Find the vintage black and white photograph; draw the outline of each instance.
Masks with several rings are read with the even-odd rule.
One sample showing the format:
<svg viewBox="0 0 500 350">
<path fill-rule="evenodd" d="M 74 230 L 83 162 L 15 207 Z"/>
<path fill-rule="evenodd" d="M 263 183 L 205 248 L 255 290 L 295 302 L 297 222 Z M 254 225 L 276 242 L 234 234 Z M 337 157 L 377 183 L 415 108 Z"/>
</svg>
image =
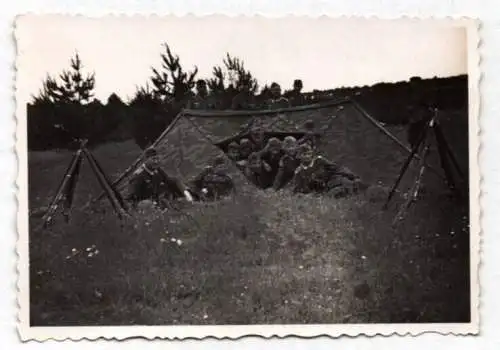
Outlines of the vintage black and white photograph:
<svg viewBox="0 0 500 350">
<path fill-rule="evenodd" d="M 479 146 L 477 125 L 479 66 L 475 23 L 464 19 L 422 20 L 414 19 L 187 16 L 183 17 L 23 15 L 16 20 L 17 153 L 19 158 L 18 227 L 20 330 L 23 338 L 127 337 L 132 336 L 185 337 L 293 334 L 305 336 L 385 332 L 446 331 L 464 334 L 478 331 L 479 177 L 477 159 Z"/>
</svg>

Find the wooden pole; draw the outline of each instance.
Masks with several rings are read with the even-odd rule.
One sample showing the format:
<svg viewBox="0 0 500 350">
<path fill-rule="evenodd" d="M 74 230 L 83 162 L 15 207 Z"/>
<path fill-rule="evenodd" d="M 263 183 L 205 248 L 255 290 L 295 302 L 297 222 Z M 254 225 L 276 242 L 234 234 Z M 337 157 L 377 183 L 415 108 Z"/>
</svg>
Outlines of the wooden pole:
<svg viewBox="0 0 500 350">
<path fill-rule="evenodd" d="M 408 153 L 412 154 L 412 150 L 404 144 L 395 136 L 386 129 L 365 110 L 354 100 L 351 100 L 356 109 L 369 121 L 383 133 L 387 136 L 404 150 Z M 431 166 L 426 162 L 426 166 L 431 170 L 438 176 L 444 180 L 444 177 L 441 172 Z M 419 160 L 422 158 L 416 154 L 415 158 Z"/>
<path fill-rule="evenodd" d="M 88 160 L 93 171 L 104 190 L 106 195 L 112 204 L 113 208 L 120 218 L 127 215 L 126 211 L 120 204 L 119 200 L 115 197 L 114 193 L 110 184 L 106 182 L 104 175 L 99 171 L 98 167 L 95 162 L 95 161 L 91 155 L 89 155 L 89 151 L 86 149 L 83 150 Z"/>
<path fill-rule="evenodd" d="M 42 218 L 44 222 L 44 226 L 51 220 L 54 213 L 57 208 L 58 204 L 62 198 L 65 190 L 69 182 L 74 174 L 75 169 L 77 165 L 81 159 L 82 154 L 82 150 L 80 148 L 74 155 L 66 172 L 65 173 L 61 183 L 51 203 L 47 212 Z"/>
</svg>

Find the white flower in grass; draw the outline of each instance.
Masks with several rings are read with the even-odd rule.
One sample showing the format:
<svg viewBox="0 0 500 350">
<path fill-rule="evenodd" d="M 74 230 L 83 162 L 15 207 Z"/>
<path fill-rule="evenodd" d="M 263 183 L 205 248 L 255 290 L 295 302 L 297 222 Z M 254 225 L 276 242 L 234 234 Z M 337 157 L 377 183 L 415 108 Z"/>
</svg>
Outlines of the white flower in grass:
<svg viewBox="0 0 500 350">
<path fill-rule="evenodd" d="M 177 241 L 177 245 L 180 246 L 182 245 L 182 240 L 178 239 Z"/>
<path fill-rule="evenodd" d="M 93 249 L 89 247 L 85 249 L 87 250 L 85 251 L 89 252 Z"/>
<path fill-rule="evenodd" d="M 71 251 L 73 252 L 71 253 L 76 253 L 77 251 L 76 247 L 75 249 L 74 247 Z"/>
<path fill-rule="evenodd" d="M 88 255 L 89 258 L 93 257 L 93 255 L 94 255 L 91 251 Z"/>
<path fill-rule="evenodd" d="M 161 238 L 160 241 L 162 243 L 164 243 L 168 241 L 164 238 Z"/>
<path fill-rule="evenodd" d="M 178 240 L 175 238 L 171 238 L 170 241 L 174 243 Z"/>
<path fill-rule="evenodd" d="M 99 252 L 100 251 L 96 249 L 94 252 L 94 255 L 97 255 Z"/>
<path fill-rule="evenodd" d="M 205 313 L 203 316 L 203 319 L 207 319 L 208 317 L 207 313 L 206 315 Z"/>
</svg>

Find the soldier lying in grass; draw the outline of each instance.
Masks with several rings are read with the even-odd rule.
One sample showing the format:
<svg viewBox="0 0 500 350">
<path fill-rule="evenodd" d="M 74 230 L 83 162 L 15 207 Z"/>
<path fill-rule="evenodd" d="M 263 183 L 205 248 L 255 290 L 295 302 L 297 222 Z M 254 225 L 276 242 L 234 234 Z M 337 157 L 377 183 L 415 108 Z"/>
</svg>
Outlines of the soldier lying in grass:
<svg viewBox="0 0 500 350">
<path fill-rule="evenodd" d="M 200 200 L 215 200 L 229 195 L 235 188 L 234 183 L 225 166 L 225 156 L 220 155 L 215 158 L 213 165 L 206 166 L 200 174 L 195 177 L 191 183 L 191 188 L 195 194 L 196 198 Z"/>
<path fill-rule="evenodd" d="M 367 188 L 361 182 L 358 176 L 354 175 L 350 170 L 334 162 L 328 160 L 321 156 L 315 156 L 311 147 L 306 144 L 299 146 L 298 157 L 300 164 L 296 170 L 292 181 L 293 185 L 293 192 L 298 193 L 327 193 L 336 198 L 345 197 L 358 192 L 361 188 Z"/>
<path fill-rule="evenodd" d="M 152 200 L 158 206 L 162 208 L 166 208 L 166 201 L 184 198 L 191 202 L 193 199 L 186 186 L 178 179 L 167 174 L 159 165 L 159 160 L 157 152 L 154 148 L 150 148 L 145 151 L 146 160 L 133 174 L 129 182 L 129 193 L 126 197 L 126 200 L 131 202 L 133 208 L 136 208 L 138 203 L 144 200 Z"/>
</svg>

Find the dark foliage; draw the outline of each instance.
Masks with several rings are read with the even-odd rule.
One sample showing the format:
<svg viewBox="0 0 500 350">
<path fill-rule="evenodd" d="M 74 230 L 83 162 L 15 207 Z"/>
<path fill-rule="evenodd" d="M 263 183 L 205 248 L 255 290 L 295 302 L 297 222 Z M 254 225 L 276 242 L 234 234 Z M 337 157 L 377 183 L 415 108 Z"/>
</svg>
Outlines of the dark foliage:
<svg viewBox="0 0 500 350">
<path fill-rule="evenodd" d="M 182 67 L 179 57 L 172 52 L 169 46 L 165 43 L 165 52 L 161 56 L 161 68 L 152 68 L 151 84 L 138 88 L 132 99 L 126 104 L 113 92 L 105 104 L 92 98 L 95 81 L 94 74 L 83 75 L 83 66 L 78 53 L 71 61 L 70 69 L 63 71 L 57 79 L 48 75 L 39 93 L 28 106 L 28 145 L 30 150 L 44 150 L 58 148 L 71 148 L 78 144 L 75 140 L 81 138 L 88 138 L 90 146 L 103 143 L 133 138 L 142 149 L 149 146 L 173 120 L 193 95 L 197 68 L 187 73 Z M 462 109 L 467 106 L 467 75 L 448 78 L 419 79 L 417 86 L 407 81 L 394 83 L 380 83 L 372 86 L 354 87 L 345 87 L 323 91 L 315 90 L 303 94 L 303 103 L 309 104 L 348 96 L 354 98 L 379 121 L 389 124 L 406 124 L 410 115 L 409 107 L 412 100 L 412 94 L 417 94 L 420 98 L 442 110 Z M 248 89 L 255 98 L 255 102 L 258 106 L 263 105 L 270 96 L 270 88 L 266 85 L 259 90 L 257 81 L 250 71 L 246 69 L 242 60 L 227 54 L 221 66 L 213 67 L 213 77 L 206 80 L 217 109 L 229 109 L 233 98 L 244 89 Z"/>
</svg>

